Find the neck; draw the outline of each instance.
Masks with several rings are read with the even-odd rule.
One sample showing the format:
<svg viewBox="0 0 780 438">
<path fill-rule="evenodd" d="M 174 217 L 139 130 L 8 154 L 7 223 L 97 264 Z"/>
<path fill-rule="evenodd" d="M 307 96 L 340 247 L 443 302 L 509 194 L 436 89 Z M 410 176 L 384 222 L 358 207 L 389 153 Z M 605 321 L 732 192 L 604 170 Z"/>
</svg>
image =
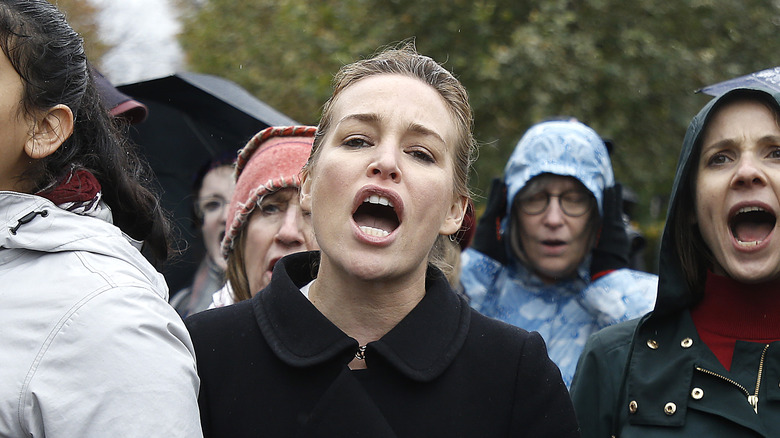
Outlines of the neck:
<svg viewBox="0 0 780 438">
<path fill-rule="evenodd" d="M 401 321 L 422 299 L 425 293 L 425 270 L 408 278 L 388 280 L 364 280 L 338 270 L 323 255 L 316 280 L 312 285 L 309 292 L 309 298 L 318 310 L 340 329 L 363 345 L 381 338 Z"/>
<path fill-rule="evenodd" d="M 692 314 L 698 326 L 717 334 L 737 339 L 753 341 L 768 341 L 780 339 L 780 280 L 757 284 L 743 284 L 731 278 L 708 272 L 703 300 L 693 309 Z"/>
</svg>

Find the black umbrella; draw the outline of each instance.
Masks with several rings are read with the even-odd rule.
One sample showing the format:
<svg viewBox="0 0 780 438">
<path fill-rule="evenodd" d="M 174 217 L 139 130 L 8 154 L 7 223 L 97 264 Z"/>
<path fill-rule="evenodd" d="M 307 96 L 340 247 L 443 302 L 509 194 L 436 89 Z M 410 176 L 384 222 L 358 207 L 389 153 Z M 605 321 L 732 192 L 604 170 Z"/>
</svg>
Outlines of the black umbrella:
<svg viewBox="0 0 780 438">
<path fill-rule="evenodd" d="M 712 96 L 718 96 L 732 89 L 741 87 L 760 86 L 766 87 L 772 90 L 780 91 L 780 67 L 774 67 L 749 74 L 728 80 L 705 87 L 697 91 Z"/>
<path fill-rule="evenodd" d="M 169 76 L 117 86 L 119 90 L 146 105 L 149 110 L 148 118 L 142 123 L 132 126 L 130 135 L 150 164 L 162 190 L 162 204 L 172 215 L 183 242 L 190 246 L 174 263 L 169 263 L 163 271 L 172 293 L 189 284 L 202 255 L 202 243 L 199 231 L 195 228 L 191 213 L 193 176 L 200 167 L 211 159 L 226 153 L 235 153 L 257 132 L 269 126 L 298 124 L 296 122 L 253 96 L 235 83 L 219 77 L 188 72 L 181 72 Z"/>
</svg>

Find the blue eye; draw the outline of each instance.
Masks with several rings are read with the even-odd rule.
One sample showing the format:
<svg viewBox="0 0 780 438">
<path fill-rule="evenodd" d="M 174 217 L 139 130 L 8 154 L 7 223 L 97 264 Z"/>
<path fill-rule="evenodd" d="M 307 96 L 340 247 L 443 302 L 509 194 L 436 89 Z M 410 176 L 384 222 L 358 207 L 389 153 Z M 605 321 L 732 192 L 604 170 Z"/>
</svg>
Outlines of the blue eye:
<svg viewBox="0 0 780 438">
<path fill-rule="evenodd" d="M 366 147 L 371 145 L 365 140 L 365 139 L 357 137 L 346 139 L 343 143 L 345 146 L 355 148 L 361 148 Z"/>
<path fill-rule="evenodd" d="M 282 210 L 281 209 L 278 205 L 274 204 L 264 204 L 266 205 L 261 205 L 261 210 L 263 214 L 270 215 L 278 212 Z"/>
<path fill-rule="evenodd" d="M 424 150 L 420 149 L 415 149 L 410 152 L 411 155 L 415 158 L 426 162 L 433 163 L 436 161 L 435 160 L 431 154 Z"/>
</svg>

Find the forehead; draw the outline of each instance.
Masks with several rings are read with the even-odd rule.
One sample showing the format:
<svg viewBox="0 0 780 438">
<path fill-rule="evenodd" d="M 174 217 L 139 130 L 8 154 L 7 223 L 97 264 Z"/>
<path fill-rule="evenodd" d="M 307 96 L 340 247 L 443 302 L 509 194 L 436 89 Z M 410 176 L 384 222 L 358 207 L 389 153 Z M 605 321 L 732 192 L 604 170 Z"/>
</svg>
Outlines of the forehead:
<svg viewBox="0 0 780 438">
<path fill-rule="evenodd" d="M 221 166 L 208 171 L 203 179 L 200 191 L 212 190 L 216 189 L 229 188 L 234 186 L 233 171 L 231 166 Z"/>
<path fill-rule="evenodd" d="M 717 141 L 750 135 L 770 134 L 775 135 L 779 132 L 776 110 L 764 101 L 744 97 L 724 104 L 715 110 L 703 133 L 702 142 L 705 147 L 709 144 Z"/>
<path fill-rule="evenodd" d="M 277 202 L 288 202 L 293 199 L 297 201 L 298 199 L 298 188 L 284 188 L 268 194 L 263 197 L 261 201 L 262 203 Z"/>
<path fill-rule="evenodd" d="M 456 127 L 455 121 L 444 98 L 431 86 L 416 78 L 399 74 L 379 74 L 364 78 L 348 86 L 335 98 L 332 108 L 332 117 L 335 128 L 344 123 L 356 120 L 366 120 L 370 118 L 354 116 L 376 116 L 380 122 L 395 122 L 410 126 L 419 125 L 434 132 L 445 140 L 448 145 L 453 144 L 455 139 Z"/>
<path fill-rule="evenodd" d="M 527 193 L 535 193 L 543 191 L 560 192 L 575 190 L 587 191 L 584 185 L 578 180 L 571 176 L 557 175 L 555 174 L 546 173 L 536 176 L 530 180 L 523 190 Z"/>
</svg>

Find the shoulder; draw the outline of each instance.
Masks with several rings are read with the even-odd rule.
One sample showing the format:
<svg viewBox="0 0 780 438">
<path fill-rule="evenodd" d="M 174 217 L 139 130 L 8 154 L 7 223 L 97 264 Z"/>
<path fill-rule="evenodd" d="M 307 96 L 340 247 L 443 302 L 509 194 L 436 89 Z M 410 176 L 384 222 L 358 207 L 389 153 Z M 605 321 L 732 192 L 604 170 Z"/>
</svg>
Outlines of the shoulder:
<svg viewBox="0 0 780 438">
<path fill-rule="evenodd" d="M 240 349 L 249 339 L 250 335 L 256 332 L 259 337 L 258 325 L 253 311 L 252 300 L 246 300 L 237 303 L 196 313 L 185 319 L 185 324 L 192 338 L 193 344 L 199 361 L 226 349 L 236 348 Z"/>
<path fill-rule="evenodd" d="M 497 276 L 501 273 L 504 268 L 499 262 L 473 249 L 469 248 L 461 253 L 461 271 L 460 280 L 465 292 L 471 301 L 473 305 L 477 306 L 482 302 L 489 291 L 492 288 Z"/>
<path fill-rule="evenodd" d="M 470 248 L 468 248 L 461 253 L 461 260 L 462 272 L 461 277 L 478 282 L 484 282 L 498 274 L 504 266 L 498 262 L 480 252 Z"/>
<path fill-rule="evenodd" d="M 584 437 L 609 436 L 617 406 L 624 395 L 624 375 L 634 339 L 634 333 L 642 319 L 635 319 L 605 328 L 591 335 L 579 359 L 571 388 L 571 396 Z"/>
<path fill-rule="evenodd" d="M 523 329 L 482 315 L 473 310 L 472 319 L 472 336 L 477 338 L 480 344 L 472 354 L 488 362 L 479 368 L 483 378 L 492 381 L 500 380 L 503 389 L 511 393 L 510 401 L 501 409 L 509 409 L 511 413 L 510 435 L 525 436 L 573 437 L 578 436 L 576 419 L 570 397 L 558 368 L 548 356 L 545 342 L 537 332 L 529 332 Z M 473 381 L 490 388 L 488 383 L 475 376 Z M 492 397 L 499 399 L 502 389 L 493 392 Z"/>
<path fill-rule="evenodd" d="M 579 360 L 573 381 L 572 392 L 576 392 L 577 387 L 588 386 L 589 382 L 583 385 L 582 381 L 601 381 L 601 385 L 607 380 L 614 380 L 622 377 L 622 369 L 629 355 L 635 332 L 641 319 L 634 319 L 607 327 L 591 335 L 588 339 Z"/>
<path fill-rule="evenodd" d="M 632 342 L 634 333 L 641 319 L 637 318 L 631 320 L 609 326 L 602 329 L 591 335 L 586 346 L 590 345 L 591 349 L 598 350 L 602 350 L 606 352 L 621 349 L 627 349 Z"/>
<path fill-rule="evenodd" d="M 554 369 L 557 374 L 558 369 L 549 358 L 545 342 L 538 332 L 530 332 L 517 326 L 492 318 L 485 316 L 472 308 L 469 335 L 472 341 L 478 343 L 483 354 L 493 355 L 494 359 L 501 359 L 516 363 L 522 367 L 533 366 Z M 534 359 L 532 366 L 528 359 Z"/>
<path fill-rule="evenodd" d="M 616 270 L 596 280 L 592 284 L 597 285 L 601 285 L 605 287 L 627 287 L 631 290 L 644 289 L 656 290 L 658 282 L 658 276 L 654 274 L 625 268 Z"/>
<path fill-rule="evenodd" d="M 211 331 L 220 331 L 219 338 L 223 337 L 226 330 L 231 332 L 240 330 L 248 324 L 256 324 L 252 307 L 252 300 L 245 300 L 234 304 L 230 304 L 222 307 L 214 308 L 193 314 L 185 319 L 185 324 L 192 335 L 199 338 L 206 337 Z"/>
<path fill-rule="evenodd" d="M 582 293 L 582 303 L 598 315 L 598 323 L 602 327 L 642 316 L 653 309 L 656 297 L 658 284 L 658 277 L 652 274 L 628 269 L 620 269 L 600 278 L 588 285 Z"/>
<path fill-rule="evenodd" d="M 52 319 L 47 332 L 38 331 L 40 345 L 30 366 L 22 393 L 25 418 L 32 419 L 37 416 L 36 405 L 68 413 L 68 423 L 62 423 L 53 418 L 47 419 L 47 431 L 72 431 L 63 435 L 80 436 L 74 425 L 87 421 L 83 430 L 123 433 L 119 429 L 137 431 L 139 435 L 163 431 L 176 434 L 168 423 L 176 416 L 197 425 L 197 400 L 198 381 L 192 344 L 183 322 L 167 302 L 144 287 L 112 287 L 96 291 L 74 304 L 59 307 L 60 319 Z M 156 412 L 142 425 L 129 419 L 145 416 L 150 412 Z M 84 396 L 89 386 L 101 387 L 100 393 Z M 138 388 L 154 388 L 154 391 L 139 391 Z M 181 430 L 195 429 L 189 425 Z"/>
</svg>

